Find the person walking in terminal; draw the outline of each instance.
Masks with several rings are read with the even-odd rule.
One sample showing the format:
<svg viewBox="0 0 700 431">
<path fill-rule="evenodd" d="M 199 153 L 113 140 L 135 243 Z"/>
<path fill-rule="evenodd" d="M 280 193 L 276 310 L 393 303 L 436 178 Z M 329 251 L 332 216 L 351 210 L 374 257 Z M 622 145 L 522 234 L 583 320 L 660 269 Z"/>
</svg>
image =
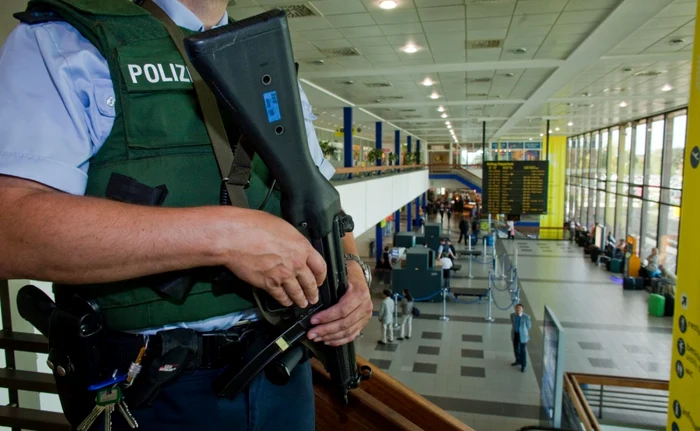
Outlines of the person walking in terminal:
<svg viewBox="0 0 700 431">
<path fill-rule="evenodd" d="M 384 299 L 381 304 L 378 316 L 380 322 L 382 326 L 382 338 L 377 342 L 381 345 L 387 344 L 387 337 L 389 343 L 394 341 L 393 325 L 394 321 L 395 302 L 394 302 L 391 291 L 387 289 L 383 290 Z"/>
<path fill-rule="evenodd" d="M 408 290 L 404 288 L 403 294 L 403 298 L 400 303 L 402 316 L 401 319 L 401 330 L 400 337 L 398 337 L 398 340 L 410 339 L 412 332 L 413 309 L 414 303 L 413 298 Z"/>
<path fill-rule="evenodd" d="M 445 204 L 441 202 L 439 212 L 440 212 L 441 224 L 444 222 L 445 206 Z"/>
<path fill-rule="evenodd" d="M 464 238 L 464 244 L 467 245 L 469 227 L 467 222 L 463 215 L 462 216 L 459 223 L 459 227 L 460 235 L 458 240 L 458 244 L 461 243 L 463 238 Z"/>
<path fill-rule="evenodd" d="M 520 366 L 523 373 L 525 371 L 527 364 L 527 344 L 530 338 L 529 331 L 531 328 L 531 320 L 530 316 L 524 313 L 524 308 L 522 304 L 517 304 L 515 307 L 515 312 L 510 315 L 512 326 L 511 334 L 515 357 L 515 362 L 510 365 L 515 366 Z"/>
</svg>

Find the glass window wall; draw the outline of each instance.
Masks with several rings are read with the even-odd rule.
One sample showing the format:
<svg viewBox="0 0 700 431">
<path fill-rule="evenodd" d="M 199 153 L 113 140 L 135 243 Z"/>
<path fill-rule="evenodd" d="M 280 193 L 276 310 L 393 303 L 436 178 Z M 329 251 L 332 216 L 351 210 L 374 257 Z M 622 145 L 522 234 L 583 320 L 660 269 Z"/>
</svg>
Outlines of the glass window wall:
<svg viewBox="0 0 700 431">
<path fill-rule="evenodd" d="M 567 215 L 589 228 L 595 223 L 604 224 L 619 240 L 630 234 L 638 238 L 639 247 L 638 253 L 643 260 L 648 256 L 652 248 L 658 248 L 661 254 L 661 262 L 668 271 L 675 272 L 678 255 L 678 238 L 680 223 L 680 206 L 682 195 L 683 167 L 686 142 L 687 110 L 683 109 L 650 118 L 645 118 L 572 137 L 568 141 L 567 191 L 566 207 Z"/>
</svg>

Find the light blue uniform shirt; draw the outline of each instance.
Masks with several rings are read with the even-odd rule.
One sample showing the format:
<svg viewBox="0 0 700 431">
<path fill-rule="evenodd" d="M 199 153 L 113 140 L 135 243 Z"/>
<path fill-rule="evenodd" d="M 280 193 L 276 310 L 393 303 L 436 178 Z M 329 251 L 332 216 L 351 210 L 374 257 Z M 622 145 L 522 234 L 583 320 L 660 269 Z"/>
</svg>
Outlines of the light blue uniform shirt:
<svg viewBox="0 0 700 431">
<path fill-rule="evenodd" d="M 92 44 L 73 27 L 64 22 L 51 22 L 34 25 L 20 24 L 10 35 L 0 53 L 0 174 L 31 180 L 74 195 L 84 195 L 86 187 L 89 162 L 97 153 L 111 132 L 115 117 L 115 96 L 107 61 Z M 336 170 L 323 156 L 312 122 L 315 118 L 306 94 L 299 85 L 310 152 L 315 163 L 326 178 L 330 179 Z M 194 31 L 202 31 L 204 26 L 199 18 L 177 0 L 154 0 L 178 26 Z M 168 327 L 187 327 L 201 331 L 224 329 L 234 325 L 246 313 L 236 313 L 199 322 L 190 322 Z M 217 26 L 229 23 L 226 13 Z"/>
</svg>

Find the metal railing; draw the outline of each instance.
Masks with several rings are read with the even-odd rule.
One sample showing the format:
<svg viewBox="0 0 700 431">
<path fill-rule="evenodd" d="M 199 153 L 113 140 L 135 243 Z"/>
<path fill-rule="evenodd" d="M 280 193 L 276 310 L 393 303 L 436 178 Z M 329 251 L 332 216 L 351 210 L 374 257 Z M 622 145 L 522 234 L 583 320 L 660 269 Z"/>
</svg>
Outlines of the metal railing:
<svg viewBox="0 0 700 431">
<path fill-rule="evenodd" d="M 38 392 L 56 394 L 57 390 L 53 375 L 45 373 L 16 370 L 15 352 L 48 353 L 48 341 L 41 335 L 13 331 L 11 315 L 11 301 L 8 282 L 0 279 L 0 305 L 3 326 L 0 332 L 0 348 L 5 351 L 6 368 L 0 369 L 0 387 L 7 389 L 9 397 L 9 405 L 0 407 L 0 426 L 10 427 L 14 431 L 22 429 L 44 431 L 67 431 L 71 428 L 64 414 L 21 407 L 19 402 L 18 391 Z"/>
<path fill-rule="evenodd" d="M 366 166 L 343 168 L 336 168 L 335 173 L 331 179 L 334 183 L 352 180 L 356 180 L 369 179 L 375 177 L 399 174 L 425 169 L 430 165 L 419 164 L 419 165 L 413 164 L 415 165 L 402 165 L 396 166 L 392 165 L 386 166 Z"/>
</svg>

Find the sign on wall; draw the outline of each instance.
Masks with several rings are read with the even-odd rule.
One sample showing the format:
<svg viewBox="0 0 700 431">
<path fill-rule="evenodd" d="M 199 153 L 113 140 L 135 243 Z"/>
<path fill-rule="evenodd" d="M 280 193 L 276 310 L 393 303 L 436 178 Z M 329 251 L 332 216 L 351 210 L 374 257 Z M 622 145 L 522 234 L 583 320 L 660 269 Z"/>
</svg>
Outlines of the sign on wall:
<svg viewBox="0 0 700 431">
<path fill-rule="evenodd" d="M 485 162 L 483 172 L 483 209 L 488 214 L 505 214 L 510 215 L 533 214 L 543 214 L 547 212 L 549 163 L 545 161 L 511 161 L 507 162 Z"/>
</svg>

